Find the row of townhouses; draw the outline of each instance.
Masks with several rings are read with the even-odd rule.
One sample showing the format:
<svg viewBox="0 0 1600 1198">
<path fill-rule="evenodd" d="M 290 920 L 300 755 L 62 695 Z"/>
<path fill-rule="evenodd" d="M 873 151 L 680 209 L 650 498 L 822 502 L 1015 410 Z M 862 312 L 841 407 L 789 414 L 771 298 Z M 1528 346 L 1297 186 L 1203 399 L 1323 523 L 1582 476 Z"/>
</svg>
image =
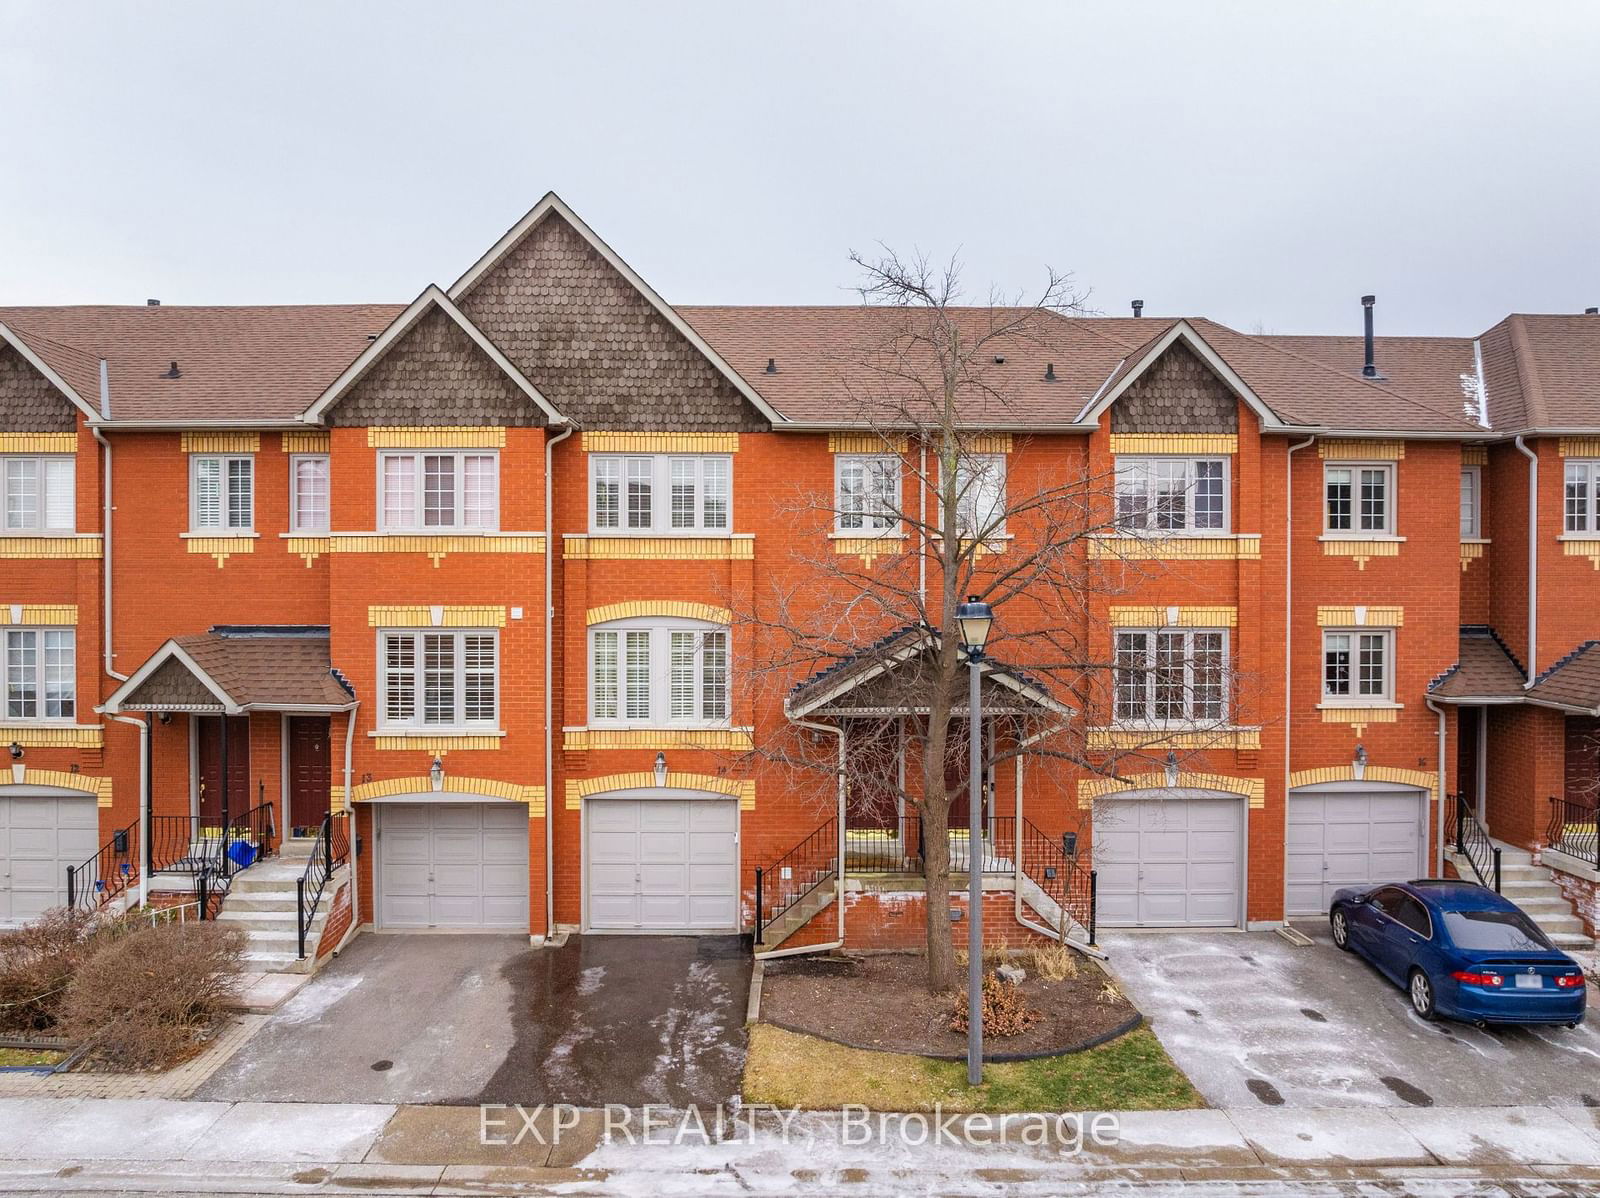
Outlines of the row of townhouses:
<svg viewBox="0 0 1600 1198">
<path fill-rule="evenodd" d="M 446 289 L 431 285 L 410 305 L 0 307 L 0 610 L 9 773 L 0 776 L 0 924 L 18 924 L 55 905 L 195 900 L 249 912 L 265 965 L 328 952 L 353 930 L 755 933 L 759 947 L 915 945 L 923 934 L 909 803 L 918 711 L 873 700 L 875 681 L 929 647 L 929 628 L 862 627 L 860 652 L 785 674 L 761 646 L 777 582 L 802 583 L 805 556 L 868 579 L 919 552 L 896 513 L 919 508 L 926 431 L 862 412 L 840 365 L 904 313 L 886 308 L 671 307 L 557 197 L 548 196 Z M 1487 839 L 1539 852 L 1592 936 L 1600 721 L 1600 315 L 1513 315 L 1474 337 L 1375 337 L 1367 336 L 1250 336 L 1205 319 L 1032 315 L 1027 336 L 991 362 L 1011 400 L 961 419 L 985 465 L 974 508 L 1038 479 L 1113 479 L 1117 516 L 1082 552 L 1122 569 L 1119 587 L 1087 598 L 1083 651 L 1120 671 L 1103 697 L 1069 702 L 996 665 L 996 729 L 1028 703 L 1079 729 L 1078 757 L 997 753 L 982 789 L 996 938 L 1121 925 L 1265 928 L 1324 912 L 1336 886 L 1488 866 Z M 886 785 L 801 770 L 761 748 L 794 726 L 845 756 L 869 745 Z M 806 524 L 796 489 L 825 497 L 826 517 Z M 1012 542 L 995 536 L 985 561 L 1001 572 Z M 278 870 L 249 903 L 251 871 Z"/>
</svg>

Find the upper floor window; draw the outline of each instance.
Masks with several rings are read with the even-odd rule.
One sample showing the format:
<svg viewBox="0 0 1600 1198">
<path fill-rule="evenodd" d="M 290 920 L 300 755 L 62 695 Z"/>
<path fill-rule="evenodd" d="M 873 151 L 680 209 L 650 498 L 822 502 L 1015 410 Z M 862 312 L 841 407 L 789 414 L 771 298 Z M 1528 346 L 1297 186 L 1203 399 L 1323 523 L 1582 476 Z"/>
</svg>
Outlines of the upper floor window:
<svg viewBox="0 0 1600 1198">
<path fill-rule="evenodd" d="M 1227 632 L 1221 630 L 1118 630 L 1115 634 L 1114 709 L 1117 722 L 1160 724 L 1174 724 L 1221 721 L 1226 711 Z"/>
<path fill-rule="evenodd" d="M 1136 531 L 1184 532 L 1189 531 L 1224 531 L 1228 528 L 1226 460 L 1222 458 L 1132 457 L 1118 455 L 1115 466 L 1116 515 L 1118 528 Z"/>
<path fill-rule="evenodd" d="M 898 529 L 900 516 L 901 459 L 892 455 L 843 455 L 836 455 L 836 528 L 842 532 L 884 532 Z"/>
<path fill-rule="evenodd" d="M 5 718 L 19 720 L 72 720 L 75 716 L 75 630 L 68 628 L 13 628 L 3 629 Z"/>
<path fill-rule="evenodd" d="M 1477 539 L 1481 537 L 1481 466 L 1464 466 L 1461 471 L 1460 498 L 1460 538 L 1465 539 Z"/>
<path fill-rule="evenodd" d="M 497 727 L 498 636 L 488 631 L 384 632 L 380 637 L 382 694 L 380 699 L 383 725 L 396 728 L 493 728 Z"/>
<path fill-rule="evenodd" d="M 1579 461 L 1569 460 L 1565 463 L 1564 528 L 1567 533 L 1587 533 L 1600 532 L 1600 461 Z"/>
<path fill-rule="evenodd" d="M 958 459 L 956 471 L 957 499 L 957 521 L 960 535 L 968 538 L 1002 536 L 1005 530 L 1006 498 L 1006 460 L 1004 454 L 969 454 Z"/>
<path fill-rule="evenodd" d="M 1385 465 L 1329 465 L 1325 467 L 1325 528 L 1327 532 L 1388 535 L 1393 533 L 1393 466 Z"/>
<path fill-rule="evenodd" d="M 1366 703 L 1391 701 L 1393 693 L 1392 660 L 1392 632 L 1388 630 L 1374 631 L 1325 631 L 1323 638 L 1323 701 L 1329 703 Z"/>
<path fill-rule="evenodd" d="M 731 527 L 731 458 L 726 455 L 630 455 L 591 454 L 591 530 L 598 531 L 661 533 L 728 532 Z"/>
<path fill-rule="evenodd" d="M 70 454 L 8 456 L 0 459 L 0 471 L 3 475 L 5 512 L 4 528 L 6 532 L 72 532 L 75 527 L 75 460 Z"/>
<path fill-rule="evenodd" d="M 619 622 L 598 626 L 590 630 L 590 722 L 595 724 L 682 725 L 714 726 L 726 724 L 729 718 L 729 650 L 727 629 L 684 620 L 653 623 Z"/>
<path fill-rule="evenodd" d="M 191 529 L 195 531 L 252 531 L 254 527 L 253 482 L 253 457 L 240 455 L 192 455 L 190 459 L 191 483 Z"/>
<path fill-rule="evenodd" d="M 298 533 L 326 533 L 330 526 L 330 488 L 329 459 L 327 455 L 306 454 L 291 456 L 290 531 Z"/>
<path fill-rule="evenodd" d="M 386 530 L 494 529 L 498 527 L 498 455 L 479 451 L 443 451 L 435 452 L 384 452 L 380 458 L 382 528 Z"/>
</svg>

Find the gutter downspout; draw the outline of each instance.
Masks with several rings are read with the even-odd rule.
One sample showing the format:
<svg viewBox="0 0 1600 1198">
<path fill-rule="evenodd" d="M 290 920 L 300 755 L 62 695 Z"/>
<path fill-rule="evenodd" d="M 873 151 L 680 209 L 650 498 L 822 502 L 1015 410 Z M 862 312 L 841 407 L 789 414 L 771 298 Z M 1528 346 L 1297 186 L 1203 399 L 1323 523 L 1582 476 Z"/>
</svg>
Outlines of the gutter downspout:
<svg viewBox="0 0 1600 1198">
<path fill-rule="evenodd" d="M 95 439 L 102 447 L 103 468 L 102 491 L 102 573 L 103 609 L 102 618 L 103 666 L 105 674 L 120 682 L 126 682 L 129 676 L 118 672 L 113 668 L 112 577 L 112 512 L 112 453 L 110 444 L 97 425 L 91 425 L 90 429 Z M 109 372 L 107 360 L 101 359 L 99 365 L 101 419 L 109 419 Z"/>
<path fill-rule="evenodd" d="M 755 960 L 762 960 L 827 951 L 843 947 L 845 939 L 846 779 L 846 749 L 845 730 L 841 727 L 790 717 L 796 726 L 834 735 L 838 742 L 837 795 L 837 857 L 835 905 L 837 909 L 837 939 L 832 942 L 806 945 L 788 949 L 778 949 L 764 953 L 757 951 Z"/>
<path fill-rule="evenodd" d="M 112 715 L 112 719 L 137 727 L 141 730 L 140 741 L 139 844 L 139 907 L 145 907 L 148 901 L 149 872 L 145 865 L 149 858 L 151 803 L 150 789 L 151 731 L 148 714 L 144 720 L 118 713 Z"/>
<path fill-rule="evenodd" d="M 1446 769 L 1446 741 L 1447 737 L 1446 714 L 1443 708 L 1436 705 L 1433 698 L 1425 698 L 1425 705 L 1438 715 L 1437 741 L 1438 745 L 1437 798 L 1438 806 L 1435 819 L 1435 837 L 1436 841 L 1434 859 L 1437 872 L 1433 876 L 1443 877 L 1444 851 L 1444 809 Z M 1458 795 L 1458 813 L 1464 796 Z"/>
<path fill-rule="evenodd" d="M 1285 625 L 1284 629 L 1285 645 L 1284 679 L 1285 683 L 1284 762 L 1284 799 L 1287 812 L 1290 775 L 1292 771 L 1293 687 L 1293 482 L 1293 454 L 1312 445 L 1317 438 L 1312 436 L 1303 441 L 1288 447 L 1286 477 L 1286 514 Z M 1284 905 L 1287 910 L 1287 875 L 1286 871 Z"/>
<path fill-rule="evenodd" d="M 553 719 L 553 566 L 555 531 L 553 511 L 553 447 L 573 434 L 575 428 L 570 425 L 557 435 L 547 440 L 545 446 L 544 513 L 546 547 L 544 558 L 544 664 L 543 697 L 545 713 L 544 762 L 545 797 L 544 810 L 546 930 L 544 941 L 547 945 L 555 935 L 553 866 L 554 858 L 553 824 L 554 820 Z"/>
<path fill-rule="evenodd" d="M 927 554 L 928 543 L 926 517 L 927 513 L 927 492 L 926 469 L 927 465 L 926 440 L 922 438 L 919 442 L 919 515 L 920 533 L 918 583 L 918 591 L 925 617 L 927 604 Z"/>
<path fill-rule="evenodd" d="M 1537 585 L 1538 539 L 1537 525 L 1538 509 L 1538 456 L 1526 445 L 1523 435 L 1519 434 L 1514 439 L 1515 446 L 1529 461 L 1528 588 L 1528 622 L 1527 679 L 1524 684 L 1524 690 L 1531 688 L 1537 680 Z"/>
<path fill-rule="evenodd" d="M 353 739 L 357 713 L 360 705 L 359 700 L 354 700 L 346 710 L 346 726 L 344 760 L 344 786 L 345 806 L 350 815 L 351 827 L 351 877 L 350 882 L 352 890 L 350 928 L 352 933 L 360 924 L 359 887 L 359 865 L 355 851 L 358 838 L 354 835 L 355 811 L 352 801 L 352 767 Z"/>
</svg>

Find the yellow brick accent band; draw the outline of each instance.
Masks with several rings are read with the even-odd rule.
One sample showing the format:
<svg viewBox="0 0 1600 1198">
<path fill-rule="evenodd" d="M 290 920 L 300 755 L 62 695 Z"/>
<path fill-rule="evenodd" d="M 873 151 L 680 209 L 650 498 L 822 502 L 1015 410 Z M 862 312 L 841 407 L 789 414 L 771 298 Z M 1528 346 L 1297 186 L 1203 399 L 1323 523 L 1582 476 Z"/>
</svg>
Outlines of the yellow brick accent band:
<svg viewBox="0 0 1600 1198">
<path fill-rule="evenodd" d="M 541 554 L 546 550 L 544 534 L 428 535 L 390 535 L 368 536 L 334 534 L 329 540 L 329 550 L 334 553 L 414 553 L 429 556 L 436 569 L 444 557 L 452 553 L 471 554 Z"/>
<path fill-rule="evenodd" d="M 506 441 L 506 428 L 494 426 L 388 426 L 368 428 L 367 437 L 369 448 L 433 449 L 460 448 L 504 448 Z"/>
<path fill-rule="evenodd" d="M 1332 724 L 1344 724 L 1351 727 L 1355 736 L 1362 736 L 1368 724 L 1381 723 L 1387 724 L 1397 722 L 1400 709 L 1395 707 L 1340 707 L 1330 706 L 1321 709 L 1321 722 Z"/>
<path fill-rule="evenodd" d="M 1400 606 L 1370 606 L 1363 608 L 1354 607 L 1320 606 L 1316 609 L 1318 627 L 1376 627 L 1380 628 L 1399 627 L 1404 626 L 1404 608 Z"/>
<path fill-rule="evenodd" d="M 1325 439 L 1318 442 L 1319 456 L 1324 459 L 1340 461 L 1357 460 L 1398 461 L 1405 457 L 1405 443 L 1401 440 L 1359 439 Z"/>
<path fill-rule="evenodd" d="M 318 557 L 331 552 L 331 537 L 291 537 L 283 539 L 287 549 L 291 553 L 301 556 L 306 567 L 310 568 Z"/>
<path fill-rule="evenodd" d="M 967 451 L 973 453 L 998 454 L 1008 454 L 1012 452 L 1014 445 L 1012 433 L 996 433 L 994 434 L 982 434 L 972 438 L 966 446 Z"/>
<path fill-rule="evenodd" d="M 851 433 L 830 433 L 828 439 L 828 449 L 830 453 L 867 454 L 905 454 L 908 449 L 908 437 L 903 434 Z"/>
<path fill-rule="evenodd" d="M 464 751 L 495 751 L 501 748 L 504 739 L 497 735 L 466 735 L 442 736 L 419 732 L 415 734 L 383 735 L 372 738 L 375 749 L 389 751 L 412 751 L 423 752 L 431 756 L 442 756 L 453 750 Z"/>
<path fill-rule="evenodd" d="M 1109 536 L 1091 537 L 1088 542 L 1090 558 L 1096 560 L 1258 560 L 1260 556 L 1260 535 L 1242 535 L 1237 537 L 1141 536 L 1137 537 Z"/>
<path fill-rule="evenodd" d="M 329 811 L 336 814 L 350 811 L 344 786 L 340 783 L 330 789 Z"/>
<path fill-rule="evenodd" d="M 1175 783 L 1169 785 L 1165 773 L 1138 775 L 1124 779 L 1104 778 L 1081 779 L 1078 783 L 1079 809 L 1089 809 L 1096 798 L 1112 798 L 1129 792 L 1146 791 L 1162 792 L 1177 789 L 1207 790 L 1239 795 L 1247 799 L 1251 808 L 1264 807 L 1265 783 L 1262 779 L 1179 771 Z"/>
<path fill-rule="evenodd" d="M 0 620 L 23 625 L 54 626 L 72 626 L 78 622 L 78 606 L 70 604 L 20 604 L 0 602 Z"/>
<path fill-rule="evenodd" d="M 569 534 L 564 536 L 564 559 L 569 560 L 752 560 L 754 555 L 754 537 L 707 538 L 703 537 L 618 537 Z"/>
<path fill-rule="evenodd" d="M 1238 437 L 1234 434 L 1168 434 L 1112 433 L 1110 437 L 1110 450 L 1113 454 L 1134 455 L 1140 454 L 1161 455 L 1232 455 L 1238 452 Z"/>
<path fill-rule="evenodd" d="M 1386 782 L 1417 787 L 1437 798 L 1438 775 L 1418 770 L 1372 765 L 1368 765 L 1364 771 L 1364 780 L 1370 782 Z M 1288 784 L 1291 790 L 1307 786 L 1356 780 L 1354 766 L 1348 763 L 1337 766 L 1297 771 L 1290 774 Z"/>
<path fill-rule="evenodd" d="M 563 732 L 563 748 L 568 751 L 623 749 L 642 750 L 690 749 L 745 751 L 753 750 L 753 737 L 750 729 L 574 729 Z"/>
<path fill-rule="evenodd" d="M 286 453 L 326 453 L 330 451 L 331 437 L 328 431 L 309 430 L 282 433 L 282 450 Z"/>
<path fill-rule="evenodd" d="M 732 623 L 732 612 L 728 609 L 702 603 L 667 600 L 635 601 L 605 605 L 589 609 L 586 615 L 586 624 L 591 625 L 622 619 L 649 617 L 672 617 L 690 619 L 724 625 Z"/>
<path fill-rule="evenodd" d="M 71 432 L 36 432 L 32 433 L 12 433 L 0 434 L 0 453 L 11 454 L 74 453 L 77 446 L 77 435 Z"/>
<path fill-rule="evenodd" d="M 697 433 L 691 432 L 669 433 L 647 432 L 595 431 L 582 433 L 582 447 L 585 452 L 650 454 L 663 453 L 736 453 L 739 448 L 739 435 L 735 433 Z"/>
<path fill-rule="evenodd" d="M 56 537 L 40 536 L 0 536 L 0 559 L 22 560 L 71 559 L 93 559 L 102 556 L 102 539 L 100 534 L 84 534 L 75 536 Z"/>
<path fill-rule="evenodd" d="M 183 432 L 180 437 L 182 453 L 217 453 L 252 454 L 260 451 L 260 434 L 255 432 Z"/>
<path fill-rule="evenodd" d="M 199 537 L 185 539 L 188 554 L 208 554 L 214 556 L 218 568 L 222 568 L 228 557 L 234 554 L 253 554 L 256 540 L 251 537 Z"/>
<path fill-rule="evenodd" d="M 1352 540 L 1329 538 L 1321 541 L 1323 556 L 1340 556 L 1353 558 L 1359 570 L 1364 570 L 1366 564 L 1373 557 L 1391 557 L 1398 556 L 1400 542 L 1389 540 L 1382 541 Z"/>
<path fill-rule="evenodd" d="M 1481 445 L 1465 445 L 1462 449 L 1462 464 L 1482 466 L 1487 464 L 1488 459 L 1487 446 Z"/>
<path fill-rule="evenodd" d="M 442 790 L 452 793 L 467 793 L 532 805 L 543 800 L 543 787 L 490 779 L 455 777 L 446 772 Z M 389 779 L 354 786 L 353 802 L 361 802 L 390 796 L 415 794 L 426 795 L 432 792 L 431 780 L 427 776 Z"/>
<path fill-rule="evenodd" d="M 1202 730 L 1182 732 L 1166 732 L 1157 729 L 1101 728 L 1089 728 L 1087 735 L 1087 748 L 1092 751 L 1139 749 L 1164 750 L 1219 750 L 1256 751 L 1260 749 L 1260 730 L 1256 728 Z"/>
<path fill-rule="evenodd" d="M 1562 541 L 1563 554 L 1567 556 L 1580 556 L 1587 557 L 1594 569 L 1600 570 L 1600 540 L 1585 540 L 1581 541 Z M 4 541 L 0 541 L 2 547 Z"/>
<path fill-rule="evenodd" d="M 469 628 L 505 627 L 507 620 L 507 608 L 503 606 L 477 605 L 389 605 L 368 606 L 368 627 L 424 627 Z"/>
<path fill-rule="evenodd" d="M 1590 437 L 1572 437 L 1559 439 L 1559 453 L 1560 457 L 1600 458 L 1600 438 Z"/>
<path fill-rule="evenodd" d="M 566 781 L 565 804 L 567 810 L 581 810 L 584 797 L 617 791 L 658 789 L 653 772 L 642 771 Z M 706 792 L 739 798 L 741 810 L 753 810 L 755 806 L 755 781 L 746 779 L 733 779 L 711 775 L 670 772 L 667 778 L 667 788 Z"/>
<path fill-rule="evenodd" d="M 1147 605 L 1143 606 L 1112 606 L 1109 610 L 1109 621 L 1112 626 L 1123 628 L 1144 628 L 1177 627 L 1203 628 L 1236 627 L 1238 622 L 1238 609 L 1233 606 L 1182 606 L 1172 607 Z"/>
<path fill-rule="evenodd" d="M 86 749 L 98 749 L 104 746 L 104 729 L 102 725 L 85 725 L 66 727 L 56 727 L 22 724 L 0 724 L 0 743 L 17 743 L 26 748 L 38 747 Z M 0 783 L 6 779 L 6 775 L 0 773 Z"/>
<path fill-rule="evenodd" d="M 860 555 L 869 567 L 873 559 L 880 556 L 897 556 L 906 552 L 907 538 L 898 536 L 855 537 L 834 538 L 831 542 L 835 555 Z"/>
<path fill-rule="evenodd" d="M 20 785 L 27 786 L 56 787 L 95 796 L 99 808 L 108 808 L 112 805 L 113 781 L 111 777 L 24 767 Z M 0 788 L 14 782 L 14 775 L 8 772 L 0 775 Z"/>
<path fill-rule="evenodd" d="M 1466 571 L 1473 560 L 1481 559 L 1484 555 L 1485 545 L 1477 542 L 1461 542 L 1460 547 L 1460 561 L 1462 570 Z M 1599 545 L 1596 550 L 1600 550 Z"/>
</svg>

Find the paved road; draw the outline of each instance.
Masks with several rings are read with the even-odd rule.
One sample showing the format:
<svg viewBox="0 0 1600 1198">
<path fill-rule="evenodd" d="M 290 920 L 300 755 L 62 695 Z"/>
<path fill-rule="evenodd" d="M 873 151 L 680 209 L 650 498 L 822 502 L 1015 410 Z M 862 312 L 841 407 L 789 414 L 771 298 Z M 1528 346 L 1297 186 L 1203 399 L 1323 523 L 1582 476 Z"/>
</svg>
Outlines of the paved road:
<svg viewBox="0 0 1600 1198">
<path fill-rule="evenodd" d="M 520 936 L 363 934 L 272 1016 L 268 1023 L 195 1095 L 198 1099 L 360 1103 L 564 1102 L 591 1106 L 615 1103 L 714 1104 L 737 1094 L 745 1049 L 743 1021 L 751 963 L 737 938 L 574 937 L 562 948 L 535 950 Z"/>
<path fill-rule="evenodd" d="M 1323 932 L 1311 947 L 1296 947 L 1273 933 L 1191 932 L 1183 933 L 1106 933 L 1101 938 L 1111 969 L 1177 1062 L 1212 1106 L 1238 1108 L 1273 1106 L 1600 1106 L 1600 1012 L 1579 1028 L 1481 1030 L 1453 1022 L 1426 1023 L 1412 1013 L 1405 995 L 1359 957 L 1336 950 Z"/>
</svg>

